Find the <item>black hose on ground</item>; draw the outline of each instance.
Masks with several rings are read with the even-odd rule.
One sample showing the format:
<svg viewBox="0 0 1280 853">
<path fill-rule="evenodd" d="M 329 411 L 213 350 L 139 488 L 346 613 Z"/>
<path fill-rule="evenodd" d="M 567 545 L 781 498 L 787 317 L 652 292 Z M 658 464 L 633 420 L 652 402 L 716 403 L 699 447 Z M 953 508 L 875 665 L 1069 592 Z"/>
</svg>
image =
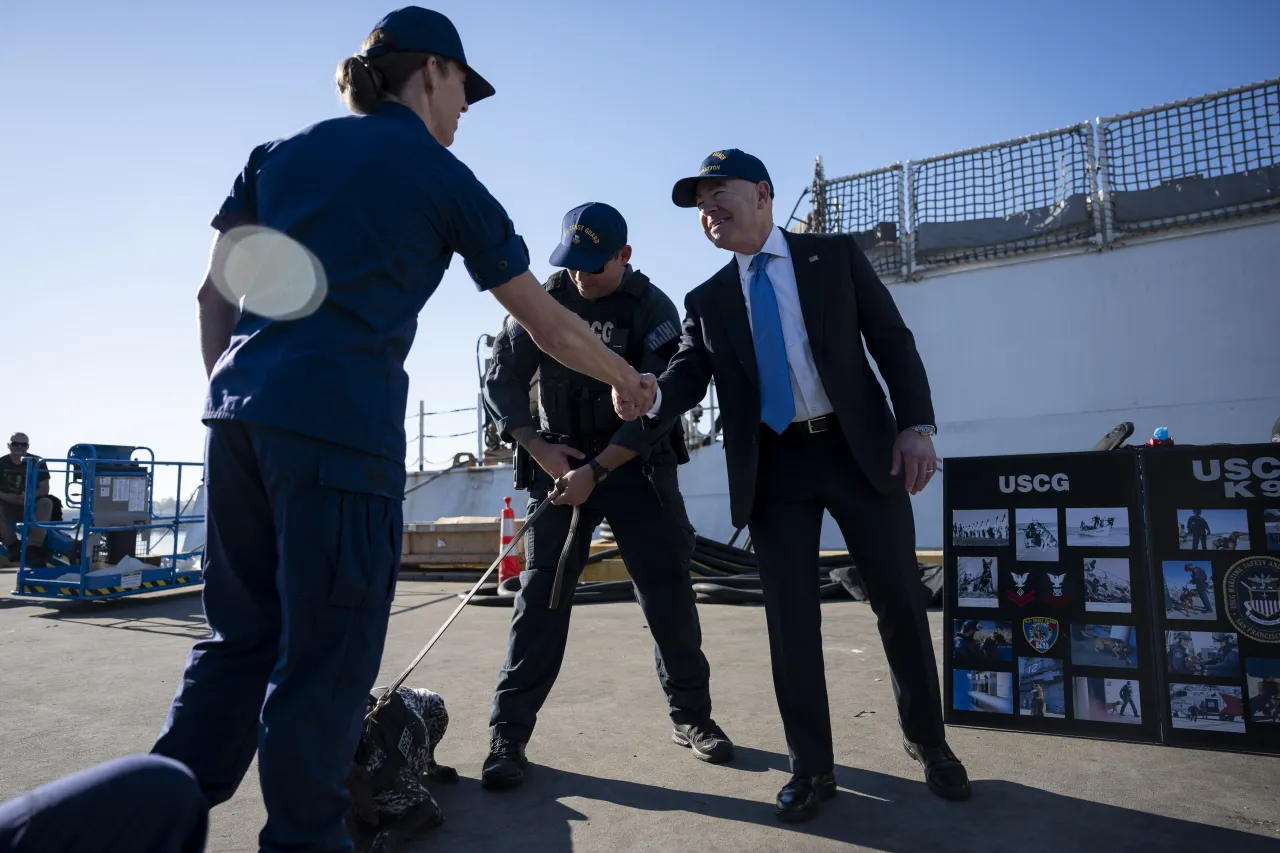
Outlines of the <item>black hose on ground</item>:
<svg viewBox="0 0 1280 853">
<path fill-rule="evenodd" d="M 736 548 L 698 535 L 695 540 L 695 558 L 709 558 L 712 562 L 706 564 L 725 570 L 732 570 L 740 567 L 749 570 L 758 570 L 758 559 L 755 553 Z M 852 565 L 853 561 L 848 554 L 833 554 L 818 557 L 819 567 L 838 568 Z"/>
<path fill-rule="evenodd" d="M 696 534 L 695 539 L 695 548 L 702 551 L 718 555 L 727 560 L 745 565 L 754 565 L 758 562 L 756 553 L 743 550 Z"/>
<path fill-rule="evenodd" d="M 573 605 L 634 600 L 634 590 L 630 581 L 597 582 L 579 583 L 573 591 L 572 601 Z M 468 605 L 496 607 L 513 607 L 515 599 L 515 591 L 505 592 L 496 586 L 484 586 L 469 600 Z M 518 578 L 513 578 L 517 582 L 515 589 L 518 590 Z"/>
<path fill-rule="evenodd" d="M 763 602 L 757 554 L 700 536 L 696 536 L 689 568 L 696 599 L 699 603 L 758 604 Z M 866 600 L 852 560 L 846 553 L 819 557 L 820 597 L 826 600 L 841 599 Z M 634 600 L 634 589 L 630 581 L 579 582 L 573 590 L 573 604 Z M 508 607 L 513 605 L 520 583 L 518 578 L 510 578 L 501 585 L 481 588 L 469 603 L 478 606 Z M 592 555 L 584 562 L 594 564 L 619 556 L 620 548 L 612 547 Z"/>
<path fill-rule="evenodd" d="M 592 564 L 616 557 L 620 555 L 620 548 L 616 547 L 612 547 L 601 551 L 591 555 L 584 561 L 584 565 Z"/>
<path fill-rule="evenodd" d="M 703 563 L 701 558 L 696 555 L 691 559 L 689 569 L 691 574 L 695 574 L 710 577 L 729 577 L 736 576 L 744 573 L 736 571 L 734 572 L 725 571 L 708 566 Z"/>
<path fill-rule="evenodd" d="M 731 586 L 726 586 L 720 583 L 694 583 L 693 587 L 698 603 L 764 603 L 764 596 L 758 583 L 753 587 L 740 584 Z M 820 584 L 820 599 L 835 599 L 848 598 L 842 584 L 837 581 Z"/>
<path fill-rule="evenodd" d="M 695 548 L 692 562 L 725 574 L 734 575 L 748 574 L 758 572 L 758 566 L 744 566 L 725 561 L 716 556 Z"/>
</svg>

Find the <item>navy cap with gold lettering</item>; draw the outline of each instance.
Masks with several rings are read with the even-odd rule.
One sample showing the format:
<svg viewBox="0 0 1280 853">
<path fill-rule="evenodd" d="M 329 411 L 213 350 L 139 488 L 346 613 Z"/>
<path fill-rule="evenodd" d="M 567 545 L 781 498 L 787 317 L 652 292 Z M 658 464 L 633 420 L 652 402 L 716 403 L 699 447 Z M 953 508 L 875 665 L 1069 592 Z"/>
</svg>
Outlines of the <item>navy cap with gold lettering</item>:
<svg viewBox="0 0 1280 853">
<path fill-rule="evenodd" d="M 458 31 L 451 21 L 444 14 L 417 6 L 407 6 L 391 12 L 375 25 L 374 31 L 383 30 L 392 38 L 372 46 L 361 55 L 369 59 L 393 52 L 432 53 L 452 59 L 461 64 L 466 72 L 464 90 L 468 104 L 474 104 L 495 94 L 494 87 L 468 65 Z"/>
<path fill-rule="evenodd" d="M 737 149 L 722 149 L 711 154 L 703 160 L 697 175 L 678 180 L 673 188 L 672 199 L 676 206 L 689 208 L 697 206 L 696 194 L 698 182 L 704 179 L 719 178 L 738 178 L 756 183 L 769 182 L 771 196 L 774 192 L 774 185 L 763 162 L 754 156 Z"/>
<path fill-rule="evenodd" d="M 619 211 L 606 203 L 593 202 L 576 207 L 565 215 L 562 222 L 562 235 L 560 243 L 551 254 L 549 263 L 554 266 L 586 273 L 595 273 L 601 271 L 615 253 L 627 245 L 627 224 Z"/>
</svg>

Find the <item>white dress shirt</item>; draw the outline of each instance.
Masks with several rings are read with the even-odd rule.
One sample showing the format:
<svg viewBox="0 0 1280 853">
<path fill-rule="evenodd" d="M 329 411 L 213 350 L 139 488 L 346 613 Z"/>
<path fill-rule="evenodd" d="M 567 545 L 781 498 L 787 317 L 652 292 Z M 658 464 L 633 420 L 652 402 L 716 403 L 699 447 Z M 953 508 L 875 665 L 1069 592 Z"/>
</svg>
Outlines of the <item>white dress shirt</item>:
<svg viewBox="0 0 1280 853">
<path fill-rule="evenodd" d="M 802 313 L 794 269 L 787 244 L 781 228 L 775 225 L 761 250 L 771 255 L 765 267 L 766 275 L 773 286 L 780 316 L 786 350 L 795 409 L 794 422 L 804 421 L 831 413 L 833 409 L 817 371 Z M 753 324 L 750 294 L 750 284 L 754 274 L 750 267 L 755 255 L 735 253 L 749 324 Z M 659 387 L 653 407 L 647 412 L 650 417 L 656 416 L 661 404 L 661 390 Z"/>
</svg>

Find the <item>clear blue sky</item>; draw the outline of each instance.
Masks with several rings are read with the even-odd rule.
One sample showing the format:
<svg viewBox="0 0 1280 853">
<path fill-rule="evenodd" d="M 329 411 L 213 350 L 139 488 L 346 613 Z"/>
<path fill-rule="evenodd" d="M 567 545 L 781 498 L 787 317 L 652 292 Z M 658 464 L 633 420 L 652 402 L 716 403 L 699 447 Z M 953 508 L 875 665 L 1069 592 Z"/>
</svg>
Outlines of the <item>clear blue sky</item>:
<svg viewBox="0 0 1280 853">
<path fill-rule="evenodd" d="M 1280 3 L 1270 0 L 1123 2 L 693 2 L 574 3 L 531 0 L 449 0 L 434 5 L 457 24 L 472 63 L 499 91 L 463 117 L 454 150 L 506 206 L 533 253 L 534 272 L 544 278 L 563 212 L 588 200 L 608 201 L 629 219 L 635 263 L 676 301 L 726 260 L 702 235 L 693 213 L 671 206 L 670 185 L 718 147 L 741 147 L 763 157 L 776 181 L 780 224 L 811 177 L 816 154 L 830 177 L 973 146 L 1264 79 L 1279 73 Z M 163 458 L 199 461 L 202 451 L 201 408 L 205 387 L 198 349 L 195 302 L 212 235 L 208 223 L 252 146 L 344 111 L 333 86 L 334 70 L 393 4 L 354 0 L 224 0 L 215 4 L 59 2 L 0 5 L 0 37 L 8 73 L 0 147 L 0 296 L 4 374 L 0 396 L 0 431 L 26 430 L 39 454 L 57 458 L 77 441 L 149 445 Z M 477 295 L 458 260 L 426 308 L 412 354 L 410 408 L 447 409 L 475 404 L 475 339 L 498 328 L 502 314 L 492 297 Z M 429 419 L 428 432 L 457 432 L 474 426 L 473 413 Z M 474 437 L 428 443 L 431 462 L 474 447 Z"/>
</svg>

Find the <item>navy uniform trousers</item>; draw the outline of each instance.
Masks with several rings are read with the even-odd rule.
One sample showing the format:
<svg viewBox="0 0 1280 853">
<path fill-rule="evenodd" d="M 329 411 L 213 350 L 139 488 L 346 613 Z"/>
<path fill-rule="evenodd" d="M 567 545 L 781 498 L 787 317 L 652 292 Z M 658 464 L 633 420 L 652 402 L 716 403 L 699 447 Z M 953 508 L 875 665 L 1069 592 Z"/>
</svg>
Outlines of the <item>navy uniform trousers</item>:
<svg viewBox="0 0 1280 853">
<path fill-rule="evenodd" d="M 613 471 L 581 507 L 577 541 L 566 566 L 559 609 L 549 610 L 551 587 L 572 516 L 572 506 L 550 506 L 529 531 L 525 542 L 528 570 L 521 573 L 521 588 L 515 600 L 506 661 L 499 676 L 490 718 L 491 734 L 527 744 L 539 713 L 558 675 L 567 644 L 573 591 L 589 553 L 592 533 L 602 519 L 607 520 L 633 580 L 636 596 L 654 639 L 657 674 L 674 723 L 692 723 L 710 715 L 709 665 L 701 648 L 701 630 L 688 570 L 695 534 L 688 520 L 674 466 L 649 466 L 635 459 Z M 530 492 L 527 513 L 532 514 L 551 488 L 550 476 L 539 470 Z"/>
<path fill-rule="evenodd" d="M 268 818 L 259 838 L 262 851 L 350 851 L 353 847 L 344 824 L 348 803 L 345 781 L 359 741 L 366 702 L 379 668 L 401 552 L 403 465 L 290 433 L 226 420 L 209 426 L 206 454 L 206 539 L 204 608 L 213 637 L 195 644 L 154 752 L 175 758 L 192 769 L 211 807 L 232 797 L 257 751 L 261 787 Z"/>
<path fill-rule="evenodd" d="M 170 759 L 155 755 L 118 758 L 40 787 L 0 805 L 0 853 L 202 853 L 207 839 L 208 811 L 204 796 L 189 769 Z"/>
</svg>

